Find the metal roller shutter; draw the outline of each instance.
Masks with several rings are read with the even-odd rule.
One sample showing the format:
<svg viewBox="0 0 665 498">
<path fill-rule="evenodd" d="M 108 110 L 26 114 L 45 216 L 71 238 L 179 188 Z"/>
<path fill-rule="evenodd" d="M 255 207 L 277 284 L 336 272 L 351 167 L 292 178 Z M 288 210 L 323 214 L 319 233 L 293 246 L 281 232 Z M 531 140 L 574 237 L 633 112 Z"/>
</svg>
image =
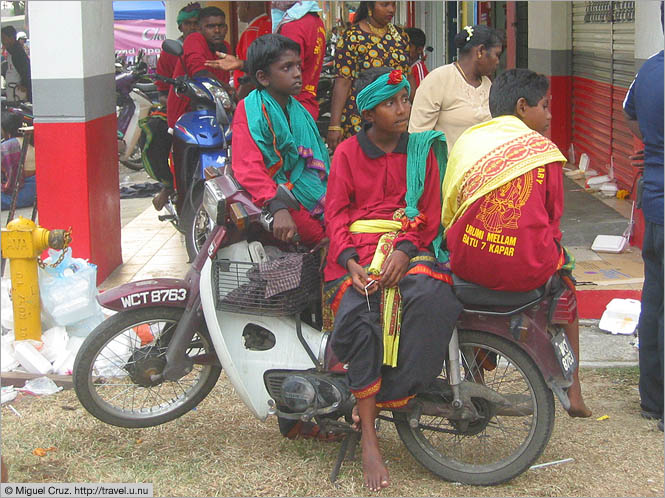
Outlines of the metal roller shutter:
<svg viewBox="0 0 665 498">
<path fill-rule="evenodd" d="M 590 156 L 593 169 L 607 172 L 613 156 L 616 176 L 622 186 L 631 186 L 632 172 L 627 157 L 632 151 L 632 138 L 623 120 L 622 101 L 634 75 L 634 2 L 586 1 L 576 1 L 572 3 L 573 91 L 573 141 L 579 156 L 584 151 Z"/>
</svg>

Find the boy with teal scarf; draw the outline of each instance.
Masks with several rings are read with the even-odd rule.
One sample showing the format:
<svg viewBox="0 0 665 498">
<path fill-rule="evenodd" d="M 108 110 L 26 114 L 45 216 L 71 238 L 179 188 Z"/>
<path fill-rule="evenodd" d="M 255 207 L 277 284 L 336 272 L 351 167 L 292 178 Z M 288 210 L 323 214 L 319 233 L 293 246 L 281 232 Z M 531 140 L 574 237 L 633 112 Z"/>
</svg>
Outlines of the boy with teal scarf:
<svg viewBox="0 0 665 498">
<path fill-rule="evenodd" d="M 293 98 L 302 89 L 302 77 L 299 45 L 285 37 L 271 34 L 260 37 L 249 47 L 247 65 L 248 73 L 257 86 L 239 105 L 234 116 L 232 151 L 232 169 L 237 180 L 249 193 L 257 206 L 267 208 L 274 216 L 273 234 L 279 241 L 290 242 L 298 233 L 304 245 L 313 246 L 323 238 L 323 212 L 330 161 L 326 147 L 311 116 L 300 103 Z M 290 210 L 276 198 L 277 184 L 283 184 L 290 190 L 301 205 L 301 210 Z"/>
</svg>

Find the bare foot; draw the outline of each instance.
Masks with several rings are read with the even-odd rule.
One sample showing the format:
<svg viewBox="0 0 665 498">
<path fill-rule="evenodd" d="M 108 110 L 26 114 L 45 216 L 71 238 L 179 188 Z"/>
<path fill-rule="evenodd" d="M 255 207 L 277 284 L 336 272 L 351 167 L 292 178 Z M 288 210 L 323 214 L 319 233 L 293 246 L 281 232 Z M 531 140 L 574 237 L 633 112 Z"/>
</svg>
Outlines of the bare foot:
<svg viewBox="0 0 665 498">
<path fill-rule="evenodd" d="M 568 411 L 569 416 L 573 417 L 586 418 L 590 417 L 592 415 L 592 411 L 587 407 L 582 396 L 579 380 L 576 380 L 571 386 L 568 391 L 568 395 L 571 405 Z"/>
<path fill-rule="evenodd" d="M 375 435 L 363 434 L 362 441 L 362 460 L 365 485 L 372 491 L 378 491 L 389 486 L 389 474 L 387 469 L 384 464 L 383 460 L 378 447 L 378 442 Z"/>
</svg>

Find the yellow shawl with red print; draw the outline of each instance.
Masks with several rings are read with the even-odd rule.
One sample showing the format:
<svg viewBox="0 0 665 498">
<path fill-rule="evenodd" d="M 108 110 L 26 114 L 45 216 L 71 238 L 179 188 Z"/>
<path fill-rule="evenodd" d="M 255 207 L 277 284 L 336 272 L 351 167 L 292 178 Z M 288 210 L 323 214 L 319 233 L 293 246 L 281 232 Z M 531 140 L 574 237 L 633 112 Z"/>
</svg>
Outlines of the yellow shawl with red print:
<svg viewBox="0 0 665 498">
<path fill-rule="evenodd" d="M 565 163 L 566 159 L 552 141 L 530 128 L 515 116 L 502 116 L 469 128 L 458 139 L 450 153 L 442 189 L 442 224 L 446 229 L 453 223 L 477 200 L 512 180 L 537 167 L 558 161 Z"/>
</svg>

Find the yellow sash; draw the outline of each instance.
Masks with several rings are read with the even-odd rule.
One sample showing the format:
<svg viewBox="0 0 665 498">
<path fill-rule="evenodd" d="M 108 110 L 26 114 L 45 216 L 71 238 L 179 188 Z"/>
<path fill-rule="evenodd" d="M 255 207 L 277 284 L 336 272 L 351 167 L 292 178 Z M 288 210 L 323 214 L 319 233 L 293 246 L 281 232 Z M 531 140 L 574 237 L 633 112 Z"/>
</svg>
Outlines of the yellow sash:
<svg viewBox="0 0 665 498">
<path fill-rule="evenodd" d="M 393 288 L 383 288 L 382 293 L 382 304 L 381 315 L 384 347 L 383 364 L 393 367 L 397 366 L 401 317 L 401 295 L 397 286 Z M 402 230 L 402 223 L 394 220 L 376 219 L 372 220 L 357 220 L 350 225 L 349 229 L 350 233 L 384 233 L 380 238 L 368 271 L 370 275 L 378 276 L 386 259 L 393 251 L 394 241 Z M 404 211 L 400 210 L 394 216 L 398 216 Z"/>
<path fill-rule="evenodd" d="M 512 180 L 535 168 L 554 162 L 567 162 L 565 158 L 554 143 L 539 133 L 532 130 L 518 118 L 514 116 L 501 116 L 467 129 L 456 142 L 450 153 L 442 189 L 442 224 L 446 229 L 453 223 L 477 200 Z"/>
</svg>

